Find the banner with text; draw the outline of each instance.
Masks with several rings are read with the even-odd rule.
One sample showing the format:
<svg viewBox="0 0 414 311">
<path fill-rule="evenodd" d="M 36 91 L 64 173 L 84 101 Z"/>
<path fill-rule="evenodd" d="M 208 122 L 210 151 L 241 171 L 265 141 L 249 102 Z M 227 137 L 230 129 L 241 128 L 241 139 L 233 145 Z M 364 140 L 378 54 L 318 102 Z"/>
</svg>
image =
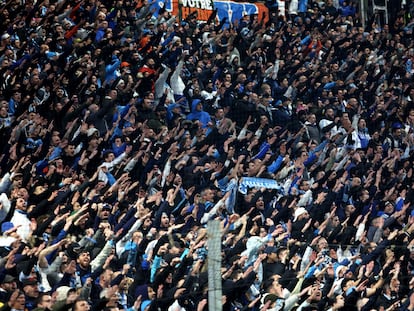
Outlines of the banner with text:
<svg viewBox="0 0 414 311">
<path fill-rule="evenodd" d="M 200 20 L 206 21 L 213 12 L 214 8 L 214 4 L 212 0 L 181 0 L 179 3 L 179 15 L 183 21 L 185 19 L 192 13 L 197 12 L 197 19 Z"/>
<path fill-rule="evenodd" d="M 179 16 L 183 21 L 190 14 L 197 11 L 197 19 L 200 21 L 207 21 L 215 9 L 217 9 L 217 19 L 221 20 L 226 17 L 228 21 L 234 22 L 242 19 L 243 15 L 247 14 L 248 15 L 257 14 L 260 20 L 265 12 L 268 18 L 268 10 L 264 3 L 259 3 L 242 2 L 232 1 L 197 0 L 196 0 L 167 0 L 163 1 L 157 1 L 152 5 L 156 8 L 165 7 L 166 11 L 171 12 L 172 15 Z"/>
</svg>

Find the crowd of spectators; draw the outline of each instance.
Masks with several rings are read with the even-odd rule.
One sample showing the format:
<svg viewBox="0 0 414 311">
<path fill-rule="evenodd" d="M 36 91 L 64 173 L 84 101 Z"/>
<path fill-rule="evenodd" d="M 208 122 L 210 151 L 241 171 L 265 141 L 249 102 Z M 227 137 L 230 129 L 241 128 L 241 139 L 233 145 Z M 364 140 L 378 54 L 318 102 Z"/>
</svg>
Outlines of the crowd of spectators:
<svg viewBox="0 0 414 311">
<path fill-rule="evenodd" d="M 208 309 L 208 278 L 208 221 L 219 220 L 222 228 L 222 310 L 414 310 L 414 82 L 414 46 L 411 18 L 414 14 L 414 1 L 392 8 L 388 25 L 383 15 L 375 14 L 362 22 L 357 3 L 350 1 L 292 1 L 287 4 L 286 16 L 279 16 L 279 7 L 269 2 L 269 14 L 246 14 L 239 20 L 218 19 L 214 12 L 208 21 L 199 21 L 195 13 L 181 20 L 166 10 L 145 1 L 52 0 L 1 1 L 0 19 L 0 224 L 0 310 L 49 310 L 200 311 Z"/>
</svg>

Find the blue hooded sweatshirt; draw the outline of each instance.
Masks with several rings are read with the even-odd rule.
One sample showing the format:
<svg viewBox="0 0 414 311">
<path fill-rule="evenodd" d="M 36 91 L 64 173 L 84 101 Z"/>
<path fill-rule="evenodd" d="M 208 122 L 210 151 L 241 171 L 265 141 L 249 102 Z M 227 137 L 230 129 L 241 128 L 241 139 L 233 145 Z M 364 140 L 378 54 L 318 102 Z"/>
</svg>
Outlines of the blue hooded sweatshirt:
<svg viewBox="0 0 414 311">
<path fill-rule="evenodd" d="M 190 120 L 194 121 L 195 120 L 199 120 L 201 123 L 203 128 L 207 128 L 208 127 L 208 123 L 211 122 L 211 118 L 209 114 L 201 109 L 201 111 L 197 111 L 197 105 L 202 102 L 201 101 L 200 99 L 194 99 L 192 102 L 192 109 L 190 114 L 188 114 L 187 119 Z"/>
</svg>

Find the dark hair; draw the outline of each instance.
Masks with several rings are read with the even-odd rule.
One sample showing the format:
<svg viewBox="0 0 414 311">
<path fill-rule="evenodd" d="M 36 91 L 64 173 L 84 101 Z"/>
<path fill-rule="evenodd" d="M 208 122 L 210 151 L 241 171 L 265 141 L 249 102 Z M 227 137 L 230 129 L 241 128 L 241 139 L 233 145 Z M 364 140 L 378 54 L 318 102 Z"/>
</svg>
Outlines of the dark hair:
<svg viewBox="0 0 414 311">
<path fill-rule="evenodd" d="M 262 286 L 262 288 L 266 293 L 268 290 L 272 285 L 275 280 L 274 277 L 271 277 L 263 281 Z"/>
<path fill-rule="evenodd" d="M 88 300 L 83 298 L 77 298 L 73 304 L 72 310 L 74 311 L 78 310 L 76 308 L 77 303 L 83 301 L 85 301 L 89 304 Z"/>
<path fill-rule="evenodd" d="M 354 281 L 353 280 L 352 278 L 344 278 L 341 283 L 341 289 L 343 290 L 348 282 L 350 281 Z"/>
<path fill-rule="evenodd" d="M 42 303 L 43 297 L 46 296 L 51 296 L 51 293 L 49 292 L 42 292 L 40 293 L 39 294 L 39 295 L 36 300 L 36 304 L 38 305 L 38 304 Z"/>
</svg>

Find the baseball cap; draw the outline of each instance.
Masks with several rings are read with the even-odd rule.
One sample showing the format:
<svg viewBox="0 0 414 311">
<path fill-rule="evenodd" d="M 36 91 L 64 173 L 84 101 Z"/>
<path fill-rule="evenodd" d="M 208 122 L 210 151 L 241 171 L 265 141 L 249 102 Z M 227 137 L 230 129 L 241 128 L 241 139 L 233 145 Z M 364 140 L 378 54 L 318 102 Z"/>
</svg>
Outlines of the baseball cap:
<svg viewBox="0 0 414 311">
<path fill-rule="evenodd" d="M 0 283 L 10 283 L 16 281 L 16 277 L 13 276 L 9 274 L 6 274 L 2 282 Z"/>
<path fill-rule="evenodd" d="M 267 254 L 276 253 L 278 248 L 275 246 L 268 246 L 264 249 L 264 253 Z"/>
<path fill-rule="evenodd" d="M 398 122 L 394 122 L 392 125 L 392 128 L 395 129 L 399 129 L 403 128 L 402 124 Z"/>
<path fill-rule="evenodd" d="M 1 227 L 1 231 L 4 235 L 4 231 L 5 232 L 13 228 L 14 228 L 14 224 L 11 222 L 5 222 L 3 223 L 2 223 Z"/>
</svg>

